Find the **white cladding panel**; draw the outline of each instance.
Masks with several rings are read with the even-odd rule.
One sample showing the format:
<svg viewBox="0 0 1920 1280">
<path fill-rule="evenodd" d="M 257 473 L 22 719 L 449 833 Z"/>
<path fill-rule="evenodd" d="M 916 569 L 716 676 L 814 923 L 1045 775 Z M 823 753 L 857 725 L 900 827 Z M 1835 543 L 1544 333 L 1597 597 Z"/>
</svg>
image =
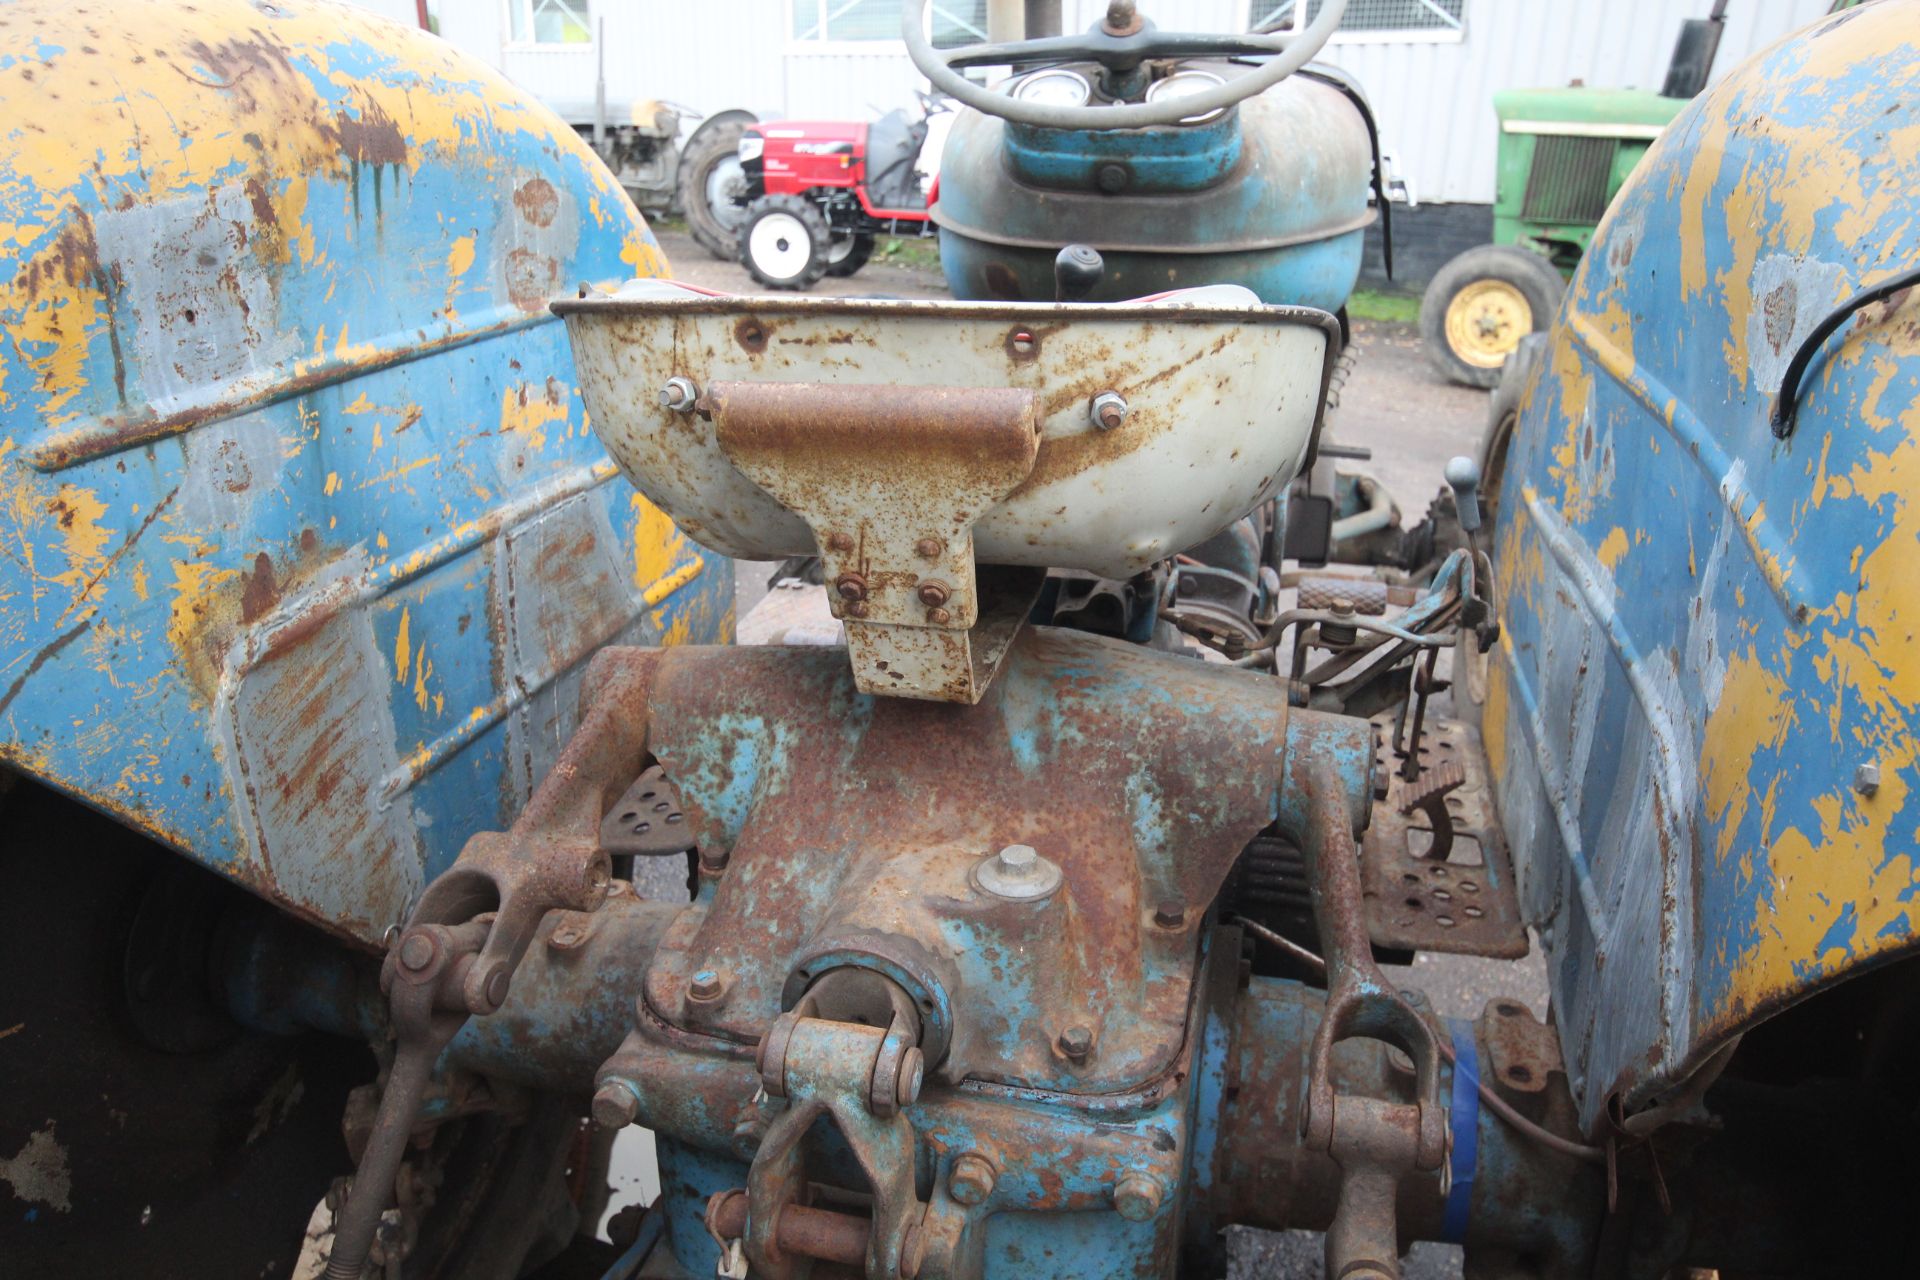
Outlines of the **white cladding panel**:
<svg viewBox="0 0 1920 1280">
<path fill-rule="evenodd" d="M 1503 88 L 1560 86 L 1576 80 L 1596 86 L 1658 89 L 1683 18 L 1706 14 L 1711 0 L 1466 0 L 1463 34 L 1455 39 L 1341 36 L 1321 57 L 1358 77 L 1373 103 L 1386 146 L 1422 201 L 1490 202 L 1494 194 L 1496 137 L 1491 95 Z M 912 91 L 925 85 L 897 42 L 811 43 L 791 40 L 790 0 L 589 0 L 594 28 L 605 32 L 604 67 L 610 104 L 661 98 L 707 113 L 734 107 L 795 118 L 863 119 L 912 101 Z M 508 9 L 526 0 L 430 0 L 444 37 L 501 69 L 535 95 L 574 114 L 592 107 L 599 51 L 593 46 L 529 46 L 509 41 Z M 1825 13 L 1830 0 L 1744 0 L 1730 7 L 1715 73 L 1722 74 L 1754 52 Z M 1163 29 L 1238 30 L 1247 23 L 1247 0 L 1143 0 L 1142 7 Z M 1063 0 L 1066 27 L 1081 30 L 1104 12 L 1104 0 Z M 406 0 L 361 0 L 382 12 L 407 7 Z"/>
</svg>

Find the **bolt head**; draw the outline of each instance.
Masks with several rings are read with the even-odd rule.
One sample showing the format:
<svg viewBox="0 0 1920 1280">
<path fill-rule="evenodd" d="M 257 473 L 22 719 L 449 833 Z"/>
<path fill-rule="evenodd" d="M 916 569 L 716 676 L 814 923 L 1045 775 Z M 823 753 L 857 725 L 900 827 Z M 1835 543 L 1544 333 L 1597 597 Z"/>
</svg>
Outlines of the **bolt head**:
<svg viewBox="0 0 1920 1280">
<path fill-rule="evenodd" d="M 489 1004 L 496 1009 L 503 1005 L 509 993 L 511 979 L 508 971 L 504 964 L 496 968 L 488 977 L 484 989 L 485 996 Z"/>
<path fill-rule="evenodd" d="M 1038 852 L 1031 846 L 1023 844 L 1015 844 L 1004 847 L 998 854 L 998 859 L 1003 869 L 1014 872 L 1029 870 L 1038 864 Z"/>
<path fill-rule="evenodd" d="M 854 573 L 848 573 L 840 576 L 835 583 L 835 590 L 844 600 L 857 601 L 865 599 L 867 594 L 867 583 L 863 577 Z"/>
<path fill-rule="evenodd" d="M 1174 929 L 1183 927 L 1185 923 L 1186 911 L 1184 902 L 1178 899 L 1170 899 L 1160 902 L 1155 908 L 1154 923 L 1161 928 Z"/>
<path fill-rule="evenodd" d="M 968 1152 L 956 1157 L 949 1175 L 949 1188 L 952 1199 L 960 1204 L 970 1206 L 984 1202 L 991 1193 L 997 1180 L 997 1174 L 991 1162 L 977 1153 Z"/>
<path fill-rule="evenodd" d="M 700 857 L 700 868 L 703 873 L 717 874 L 725 870 L 729 863 L 731 857 L 727 851 L 717 849 L 701 850 Z"/>
<path fill-rule="evenodd" d="M 1881 771 L 1877 761 L 1870 761 L 1857 766 L 1854 779 L 1854 789 L 1862 796 L 1871 797 L 1877 793 L 1881 780 Z"/>
<path fill-rule="evenodd" d="M 617 1131 L 632 1124 L 637 1115 L 639 1100 L 631 1086 L 621 1080 L 609 1080 L 600 1087 L 592 1099 L 591 1112 L 594 1123 L 604 1130 Z"/>
<path fill-rule="evenodd" d="M 854 545 L 853 539 L 849 534 L 842 532 L 833 532 L 827 536 L 827 549 L 843 553 L 852 550 Z"/>
<path fill-rule="evenodd" d="M 898 1104 L 902 1106 L 912 1105 L 920 1095 L 924 1080 L 925 1061 L 923 1052 L 918 1046 L 907 1049 L 903 1055 L 896 1083 L 896 1096 Z"/>
<path fill-rule="evenodd" d="M 927 614 L 927 620 L 931 625 L 943 626 L 951 622 L 951 614 L 946 608 L 931 608 Z"/>
<path fill-rule="evenodd" d="M 944 550 L 944 546 L 941 540 L 933 537 L 927 537 L 917 540 L 914 549 L 916 554 L 921 558 L 930 560 L 938 558 Z"/>
<path fill-rule="evenodd" d="M 1093 1037 L 1091 1029 L 1083 1025 L 1075 1025 L 1064 1030 L 1058 1037 L 1057 1045 L 1061 1053 L 1070 1060 L 1077 1062 L 1084 1060 L 1091 1052 L 1093 1045 Z"/>
<path fill-rule="evenodd" d="M 410 971 L 418 972 L 428 967 L 434 959 L 437 949 L 430 937 L 417 933 L 406 937 L 402 943 L 399 953 L 399 963 Z"/>
<path fill-rule="evenodd" d="M 1124 1176 L 1114 1190 L 1114 1207 L 1124 1219 L 1136 1222 L 1146 1221 L 1157 1213 L 1163 1200 L 1163 1192 L 1158 1179 L 1146 1174 L 1135 1173 Z"/>
<path fill-rule="evenodd" d="M 718 1000 L 725 991 L 725 981 L 717 971 L 709 970 L 702 970 L 695 973 L 689 983 L 687 990 L 689 999 L 696 1002 L 705 1003 Z"/>
<path fill-rule="evenodd" d="M 946 604 L 950 594 L 946 585 L 937 581 L 927 581 L 920 584 L 917 591 L 918 598 L 925 606 L 936 607 Z"/>
</svg>

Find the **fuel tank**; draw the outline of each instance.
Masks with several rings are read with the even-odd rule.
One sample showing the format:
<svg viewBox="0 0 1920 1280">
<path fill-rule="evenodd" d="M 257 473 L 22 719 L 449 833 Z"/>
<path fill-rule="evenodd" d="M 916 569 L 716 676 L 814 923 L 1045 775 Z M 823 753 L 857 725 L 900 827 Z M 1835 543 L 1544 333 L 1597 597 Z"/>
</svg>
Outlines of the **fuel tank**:
<svg viewBox="0 0 1920 1280">
<path fill-rule="evenodd" d="M 1105 276 L 1088 300 L 1112 301 L 1192 286 L 1228 283 L 1250 287 L 1264 303 L 1340 310 L 1357 281 L 1365 228 L 1376 216 L 1369 206 L 1374 157 L 1369 123 L 1357 90 L 1332 74 L 1304 71 L 1216 116 L 1168 127 L 1130 130 L 1059 130 L 1012 124 L 966 108 L 958 112 L 944 152 L 933 216 L 940 229 L 941 258 L 948 285 L 958 299 L 1053 300 L 1052 258 L 1066 243 L 1089 243 L 1105 256 Z M 1196 65 L 1231 76 L 1247 68 L 1210 62 Z"/>
<path fill-rule="evenodd" d="M 0 353 L 0 763 L 70 793 L 338 934 L 376 940 L 473 831 L 514 814 L 573 727 L 579 666 L 608 641 L 723 640 L 731 629 L 730 568 L 684 541 L 664 515 L 626 487 L 588 426 L 566 337 L 546 305 L 578 283 L 664 273 L 665 261 L 617 183 L 566 124 L 497 74 L 428 34 L 320 0 L 68 3 L 10 4 L 0 39 Z"/>
<path fill-rule="evenodd" d="M 1836 14 L 1748 61 L 1674 120 L 1615 202 L 1580 268 L 1523 396 L 1501 492 L 1496 561 L 1504 630 L 1489 673 L 1484 728 L 1527 913 L 1554 949 L 1553 1004 L 1584 1122 L 1593 1126 L 1613 1094 L 1634 1106 L 1766 1016 L 1832 983 L 1913 952 L 1919 919 L 1920 735 L 1920 303 L 1910 288 L 1860 308 L 1841 308 L 1854 295 L 1920 264 L 1920 4 L 1894 0 Z M 1782 391 L 1794 354 L 1813 339 L 1798 391 Z M 1772 429 L 1782 394 L 1798 407 L 1785 431 Z"/>
</svg>

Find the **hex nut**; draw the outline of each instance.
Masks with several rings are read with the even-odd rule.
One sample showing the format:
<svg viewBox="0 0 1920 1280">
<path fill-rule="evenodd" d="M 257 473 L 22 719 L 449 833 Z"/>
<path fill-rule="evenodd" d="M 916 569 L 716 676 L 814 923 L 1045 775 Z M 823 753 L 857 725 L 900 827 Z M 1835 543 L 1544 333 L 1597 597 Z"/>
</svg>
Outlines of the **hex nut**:
<svg viewBox="0 0 1920 1280">
<path fill-rule="evenodd" d="M 1128 1221 L 1143 1222 L 1152 1218 L 1160 1209 L 1164 1194 L 1158 1179 L 1146 1173 L 1131 1173 L 1122 1178 L 1114 1190 L 1113 1197 L 1116 1211 Z"/>
<path fill-rule="evenodd" d="M 1857 766 L 1854 779 L 1854 789 L 1862 796 L 1871 798 L 1877 793 L 1881 780 L 1881 772 L 1877 760 L 1863 763 Z"/>
<path fill-rule="evenodd" d="M 703 1004 L 716 1002 L 725 994 L 726 982 L 718 972 L 711 970 L 701 970 L 694 974 L 688 985 L 687 996 L 690 1001 Z"/>
<path fill-rule="evenodd" d="M 1089 410 L 1090 419 L 1098 430 L 1111 430 L 1117 428 L 1124 422 L 1129 412 L 1128 402 L 1115 391 L 1102 391 L 1092 399 Z"/>
<path fill-rule="evenodd" d="M 997 1181 L 997 1173 L 992 1163 L 978 1153 L 967 1152 L 956 1157 L 949 1174 L 949 1192 L 954 1202 L 969 1206 L 982 1204 L 991 1193 Z"/>
<path fill-rule="evenodd" d="M 591 1112 L 594 1123 L 604 1130 L 617 1131 L 633 1123 L 638 1113 L 639 1099 L 631 1086 L 622 1080 L 610 1079 L 599 1088 L 592 1100 Z"/>
<path fill-rule="evenodd" d="M 1093 1045 L 1093 1036 L 1090 1028 L 1083 1025 L 1075 1025 L 1064 1030 L 1057 1039 L 1057 1046 L 1062 1055 L 1076 1063 L 1084 1061 L 1091 1053 Z"/>
<path fill-rule="evenodd" d="M 668 379 L 659 392 L 659 402 L 662 407 L 673 412 L 687 412 L 693 409 L 698 399 L 699 394 L 697 386 L 688 378 L 681 376 L 675 376 Z"/>
<path fill-rule="evenodd" d="M 1185 903 L 1178 899 L 1168 899 L 1160 902 L 1155 908 L 1154 921 L 1156 926 L 1166 929 L 1177 929 L 1184 926 L 1186 914 Z"/>
</svg>

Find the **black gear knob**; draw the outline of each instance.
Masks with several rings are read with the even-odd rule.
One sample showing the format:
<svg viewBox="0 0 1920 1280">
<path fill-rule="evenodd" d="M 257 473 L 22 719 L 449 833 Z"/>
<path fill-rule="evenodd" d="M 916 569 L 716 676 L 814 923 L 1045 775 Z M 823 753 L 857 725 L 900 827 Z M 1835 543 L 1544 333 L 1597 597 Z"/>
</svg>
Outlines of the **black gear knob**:
<svg viewBox="0 0 1920 1280">
<path fill-rule="evenodd" d="M 1073 302 L 1082 300 L 1098 286 L 1104 274 L 1104 260 L 1097 250 L 1086 244 L 1070 244 L 1058 252 L 1054 264 L 1055 302 Z"/>
</svg>

